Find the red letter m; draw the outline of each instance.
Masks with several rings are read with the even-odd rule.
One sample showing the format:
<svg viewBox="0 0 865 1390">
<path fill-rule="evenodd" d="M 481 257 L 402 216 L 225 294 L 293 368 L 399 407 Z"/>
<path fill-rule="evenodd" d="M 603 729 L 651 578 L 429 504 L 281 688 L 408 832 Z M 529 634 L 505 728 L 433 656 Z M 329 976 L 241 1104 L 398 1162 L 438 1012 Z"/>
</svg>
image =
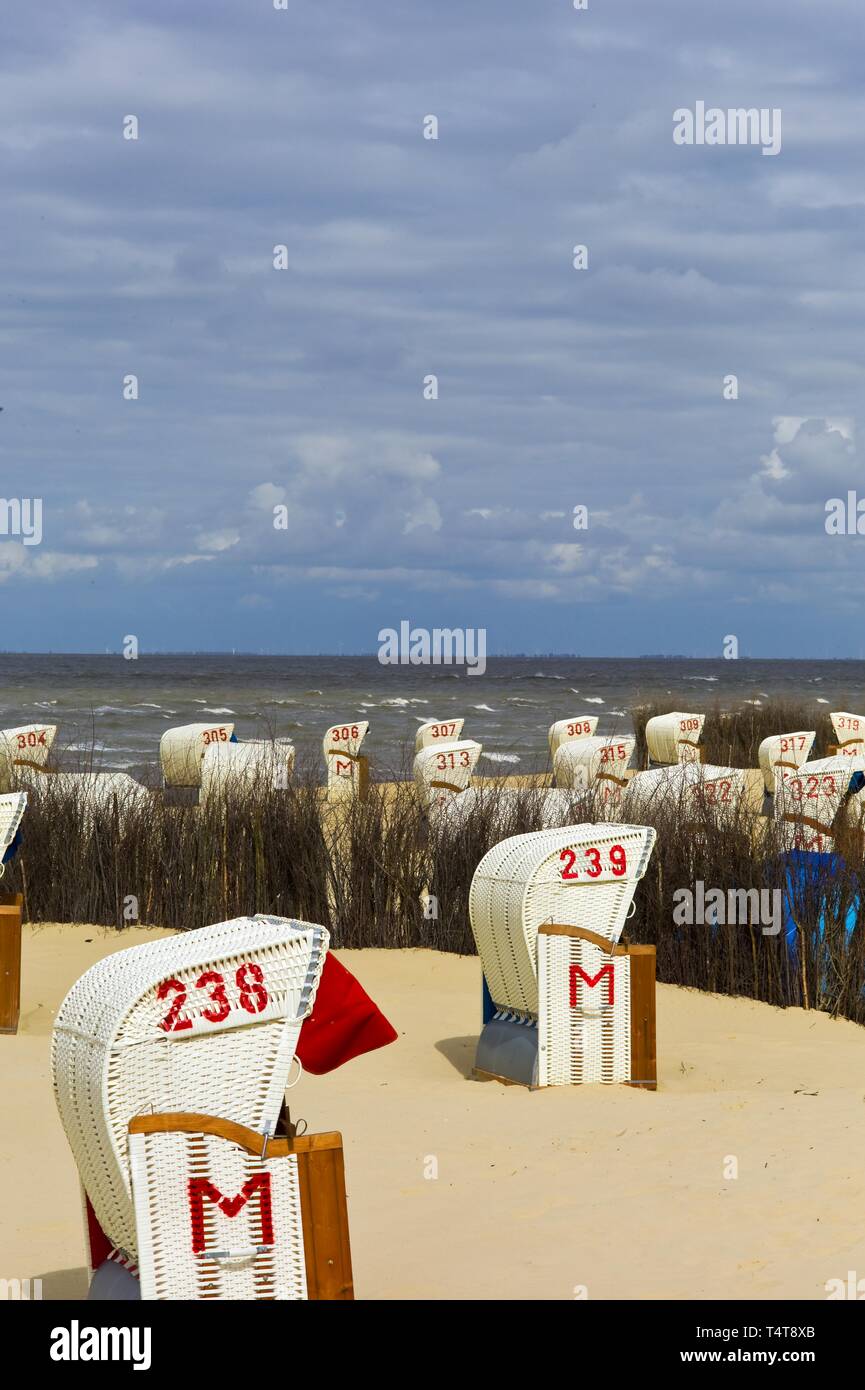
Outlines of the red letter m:
<svg viewBox="0 0 865 1390">
<path fill-rule="evenodd" d="M 206 1248 L 204 1229 L 204 1203 L 205 1199 L 217 1205 L 224 1214 L 231 1218 L 237 1215 L 257 1189 L 259 1193 L 261 1233 L 262 1244 L 273 1245 L 273 1235 L 270 1173 L 258 1173 L 245 1182 L 239 1194 L 233 1197 L 226 1197 L 206 1178 L 197 1177 L 189 1179 L 189 1198 L 194 1252 L 199 1253 Z"/>
<path fill-rule="evenodd" d="M 608 979 L 608 995 L 607 1002 L 609 1006 L 614 1004 L 614 974 L 612 962 L 601 967 L 597 976 L 591 977 L 578 965 L 571 963 L 569 981 L 570 1008 L 577 1007 L 577 979 L 578 975 L 590 988 L 596 986 L 605 974 Z"/>
</svg>

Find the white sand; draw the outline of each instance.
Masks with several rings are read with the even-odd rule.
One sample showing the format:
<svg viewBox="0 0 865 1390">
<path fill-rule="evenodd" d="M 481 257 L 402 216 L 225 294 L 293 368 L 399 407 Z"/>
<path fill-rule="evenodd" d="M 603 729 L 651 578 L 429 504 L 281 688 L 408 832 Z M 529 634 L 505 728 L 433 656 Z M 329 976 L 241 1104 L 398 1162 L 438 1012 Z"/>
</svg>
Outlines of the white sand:
<svg viewBox="0 0 865 1390">
<path fill-rule="evenodd" d="M 426 951 L 338 952 L 398 1028 L 401 1040 L 324 1078 L 305 1077 L 292 1093 L 292 1111 L 313 1129 L 344 1132 L 356 1293 L 360 1298 L 570 1298 L 585 1284 L 590 1298 L 825 1298 L 825 1281 L 865 1266 L 865 1029 L 820 1015 L 660 986 L 658 1004 L 659 1091 L 654 1094 L 623 1088 L 564 1088 L 538 1092 L 468 1080 L 480 1019 L 479 962 Z M 92 926 L 25 928 L 22 1021 L 18 1037 L 2 1037 L 0 1176 L 5 1197 L 0 1242 L 0 1278 L 42 1277 L 45 1298 L 80 1298 L 85 1293 L 84 1252 L 76 1171 L 56 1114 L 50 1087 L 49 1037 L 54 1013 L 67 987 L 93 960 L 153 935 L 139 928 L 116 934 Z M 724 1178 L 727 1156 L 738 1158 L 739 1178 Z M 438 1178 L 425 1179 L 431 1157 L 438 1163 Z"/>
</svg>

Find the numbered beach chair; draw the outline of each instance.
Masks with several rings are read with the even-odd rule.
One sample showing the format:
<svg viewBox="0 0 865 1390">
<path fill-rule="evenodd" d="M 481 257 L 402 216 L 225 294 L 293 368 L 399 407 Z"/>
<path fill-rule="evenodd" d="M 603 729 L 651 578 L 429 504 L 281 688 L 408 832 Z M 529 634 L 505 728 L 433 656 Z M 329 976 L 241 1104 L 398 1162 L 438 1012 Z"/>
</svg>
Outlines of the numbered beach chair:
<svg viewBox="0 0 865 1390">
<path fill-rule="evenodd" d="M 21 944 L 22 893 L 0 893 L 0 1034 L 13 1034 L 17 1032 L 20 1013 Z M 23 792 L 0 794 L 0 878 L 17 852 L 20 842 L 20 828 L 27 802 L 27 795 Z"/>
<path fill-rule="evenodd" d="M 795 770 L 777 769 L 775 774 L 774 817 L 780 828 L 782 844 L 786 850 L 802 850 L 818 853 L 829 852 L 833 849 L 840 826 L 842 809 L 846 809 L 849 825 L 854 829 L 861 829 L 865 804 L 865 755 L 844 754 L 805 762 Z"/>
<path fill-rule="evenodd" d="M 233 723 L 194 723 L 167 729 L 160 739 L 160 758 L 166 802 L 170 804 L 198 804 L 200 792 L 203 760 L 209 746 L 236 741 Z"/>
<path fill-rule="evenodd" d="M 369 728 L 369 721 L 355 721 L 335 725 L 328 729 L 323 741 L 323 749 L 327 773 L 327 801 L 339 801 L 356 796 L 362 799 L 367 795 L 369 782 L 369 760 L 359 752 Z"/>
<path fill-rule="evenodd" d="M 17 769 L 26 768 L 40 772 L 45 770 L 57 732 L 57 725 L 39 725 L 33 724 L 0 731 L 0 791 L 8 791 L 13 789 Z"/>
<path fill-rule="evenodd" d="M 833 712 L 830 717 L 836 741 L 829 749 L 829 755 L 854 756 L 865 756 L 865 716 L 852 714 L 847 712 Z"/>
<path fill-rule="evenodd" d="M 628 784 L 627 771 L 633 756 L 636 740 L 633 736 L 609 737 L 590 736 L 561 744 L 554 755 L 553 768 L 556 787 L 570 792 L 583 790 L 592 792 L 593 811 L 596 816 L 613 819 L 620 813 L 623 793 Z"/>
<path fill-rule="evenodd" d="M 27 803 L 27 792 L 20 791 L 0 795 L 0 877 L 5 870 L 5 865 L 14 857 L 20 842 L 20 828 Z"/>
<path fill-rule="evenodd" d="M 416 732 L 415 747 L 416 753 L 427 747 L 447 745 L 460 742 L 465 718 L 457 718 L 446 720 L 429 720 L 421 724 Z"/>
<path fill-rule="evenodd" d="M 201 765 L 200 804 L 205 805 L 208 800 L 229 794 L 255 790 L 286 789 L 289 785 L 295 762 L 295 746 L 287 739 L 211 742 L 207 747 Z"/>
<path fill-rule="evenodd" d="M 623 815 L 630 816 L 671 811 L 683 819 L 710 819 L 718 821 L 735 816 L 747 794 L 746 769 L 716 766 L 691 762 L 635 773 L 624 792 L 622 810 Z"/>
<path fill-rule="evenodd" d="M 424 805 L 433 812 L 451 798 L 457 797 L 469 788 L 474 771 L 482 751 L 482 745 L 472 740 L 463 740 L 439 748 L 434 744 L 423 748 L 416 754 L 413 766 L 414 779 Z"/>
<path fill-rule="evenodd" d="M 557 721 L 550 726 L 548 737 L 551 758 L 554 758 L 558 748 L 564 744 L 594 736 L 596 732 L 598 722 L 598 716 L 579 716 Z"/>
<path fill-rule="evenodd" d="M 262 1136 L 274 1134 L 302 1023 L 312 1008 L 328 945 L 328 932 L 318 925 L 260 916 L 233 920 L 139 946 L 106 957 L 88 970 L 71 989 L 57 1013 L 52 1046 L 54 1089 L 61 1120 L 77 1164 L 90 1209 L 91 1249 L 104 1256 L 109 1249 L 133 1264 L 172 1259 L 172 1250 L 142 1249 L 132 1198 L 128 1130 L 133 1118 L 161 1112 L 226 1117 Z M 244 1266 L 247 1293 L 238 1295 L 236 1282 L 223 1283 L 223 1262 L 198 1259 L 200 1297 L 244 1296 L 252 1298 L 260 1272 L 253 1257 Z M 183 1171 L 169 1167 L 146 1200 L 151 1206 L 182 1199 L 166 1194 L 172 1183 L 185 1183 L 184 1172 L 207 1174 L 206 1144 L 199 1164 Z M 295 1252 L 303 1248 L 300 1228 L 282 1233 Z M 186 1241 L 186 1228 L 176 1229 L 177 1244 Z"/>
<path fill-rule="evenodd" d="M 808 760 L 816 736 L 814 730 L 767 736 L 759 745 L 758 754 L 759 767 L 763 775 L 765 791 L 769 797 L 775 795 L 776 771 L 783 773 L 797 770 Z"/>
<path fill-rule="evenodd" d="M 702 760 L 700 741 L 706 715 L 680 712 L 672 712 L 650 718 L 644 727 L 650 765 L 667 765 Z"/>
<path fill-rule="evenodd" d="M 620 1083 L 656 1088 L 655 1027 L 655 948 L 618 944 L 638 882 L 645 872 L 656 836 L 652 827 L 600 824 L 581 825 L 511 837 L 494 846 L 482 859 L 473 877 L 469 902 L 470 921 L 484 975 L 484 1025 L 476 1053 L 475 1076 L 537 1087 L 591 1082 Z"/>
</svg>

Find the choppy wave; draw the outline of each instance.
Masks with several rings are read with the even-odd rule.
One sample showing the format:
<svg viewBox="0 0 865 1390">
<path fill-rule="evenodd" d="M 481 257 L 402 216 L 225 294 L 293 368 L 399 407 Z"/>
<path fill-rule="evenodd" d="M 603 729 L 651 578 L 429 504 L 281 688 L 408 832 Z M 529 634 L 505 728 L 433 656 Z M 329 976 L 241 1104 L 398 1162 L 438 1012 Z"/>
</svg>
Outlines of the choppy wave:
<svg viewBox="0 0 865 1390">
<path fill-rule="evenodd" d="M 131 706 L 102 705 L 95 707 L 93 712 L 97 715 L 117 714 L 147 717 L 147 713 L 145 710 Z"/>
</svg>

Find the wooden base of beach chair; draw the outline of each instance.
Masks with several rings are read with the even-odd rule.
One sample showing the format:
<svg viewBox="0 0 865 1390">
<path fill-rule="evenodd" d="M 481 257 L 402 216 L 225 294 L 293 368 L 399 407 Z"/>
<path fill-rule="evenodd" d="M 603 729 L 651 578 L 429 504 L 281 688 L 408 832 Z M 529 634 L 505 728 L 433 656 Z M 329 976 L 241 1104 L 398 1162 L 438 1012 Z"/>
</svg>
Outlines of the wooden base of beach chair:
<svg viewBox="0 0 865 1390">
<path fill-rule="evenodd" d="M 142 1298 L 146 1300 L 353 1300 L 353 1289 L 341 1135 L 335 1132 L 299 1136 L 295 1133 L 269 1138 L 225 1119 L 195 1113 L 173 1112 L 134 1117 L 128 1128 Z"/>
<path fill-rule="evenodd" d="M 0 894 L 0 1033 L 17 1034 L 20 1012 L 21 947 L 23 894 Z"/>
</svg>

